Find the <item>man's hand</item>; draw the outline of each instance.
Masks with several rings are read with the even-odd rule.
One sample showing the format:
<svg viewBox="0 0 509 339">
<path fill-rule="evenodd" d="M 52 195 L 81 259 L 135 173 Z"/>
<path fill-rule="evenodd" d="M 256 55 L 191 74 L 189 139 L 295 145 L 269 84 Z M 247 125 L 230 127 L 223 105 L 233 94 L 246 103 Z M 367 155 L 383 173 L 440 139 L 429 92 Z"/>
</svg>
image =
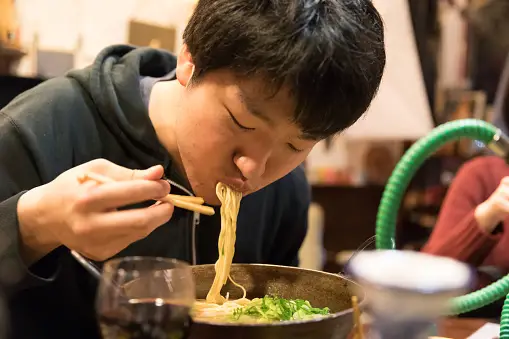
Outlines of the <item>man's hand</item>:
<svg viewBox="0 0 509 339">
<path fill-rule="evenodd" d="M 18 205 L 22 254 L 27 264 L 31 264 L 59 246 L 64 245 L 94 260 L 104 260 L 116 254 L 133 242 L 145 237 L 155 229 L 169 220 L 173 212 L 173 205 L 166 203 L 156 204 L 146 208 L 133 209 L 118 211 L 120 207 L 150 200 L 156 200 L 167 195 L 171 189 L 169 183 L 161 178 L 165 172 L 160 165 L 144 170 L 134 170 L 125 168 L 103 159 L 97 159 L 68 170 L 49 183 L 31 190 L 21 196 Z M 90 171 L 116 180 L 116 182 L 101 184 L 91 181 L 80 183 L 79 178 Z"/>
<path fill-rule="evenodd" d="M 480 227 L 489 233 L 491 233 L 495 227 L 509 215 L 509 177 L 504 177 L 495 191 L 488 199 L 479 205 L 477 207 L 475 211 L 475 217 Z"/>
</svg>

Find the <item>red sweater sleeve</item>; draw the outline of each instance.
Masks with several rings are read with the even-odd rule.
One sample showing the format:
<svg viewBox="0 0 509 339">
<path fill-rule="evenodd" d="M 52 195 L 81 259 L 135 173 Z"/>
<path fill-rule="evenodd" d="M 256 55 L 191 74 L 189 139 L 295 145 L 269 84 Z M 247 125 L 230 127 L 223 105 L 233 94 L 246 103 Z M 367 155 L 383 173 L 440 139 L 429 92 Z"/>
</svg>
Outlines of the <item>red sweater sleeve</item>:
<svg viewBox="0 0 509 339">
<path fill-rule="evenodd" d="M 496 188 L 500 179 L 491 177 L 490 162 L 490 157 L 483 157 L 467 162 L 458 172 L 446 195 L 436 224 L 430 238 L 421 251 L 437 255 L 451 257 L 474 266 L 480 266 L 501 237 L 501 234 L 493 235 L 483 231 L 479 226 L 474 216 L 475 208 L 489 197 Z"/>
</svg>

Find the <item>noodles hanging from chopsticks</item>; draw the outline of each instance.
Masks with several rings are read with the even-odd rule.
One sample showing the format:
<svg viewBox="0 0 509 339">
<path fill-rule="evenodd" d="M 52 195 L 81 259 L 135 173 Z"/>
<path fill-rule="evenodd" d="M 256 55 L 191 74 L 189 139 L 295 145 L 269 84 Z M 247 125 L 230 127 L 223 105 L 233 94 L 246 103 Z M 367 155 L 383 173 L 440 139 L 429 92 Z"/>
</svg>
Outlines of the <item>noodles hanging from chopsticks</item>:
<svg viewBox="0 0 509 339">
<path fill-rule="evenodd" d="M 216 187 L 216 193 L 222 205 L 220 210 L 221 218 L 221 231 L 219 236 L 218 245 L 219 257 L 215 265 L 215 269 L 216 273 L 214 281 L 205 300 L 210 303 L 222 304 L 227 300 L 220 294 L 222 286 L 226 284 L 228 278 L 237 286 L 242 289 L 244 293 L 244 298 L 246 293 L 244 288 L 233 281 L 230 275 L 230 271 L 235 249 L 236 234 L 237 218 L 240 207 L 240 202 L 242 198 L 242 194 L 233 190 L 225 184 L 218 183 Z"/>
<path fill-rule="evenodd" d="M 240 203 L 242 198 L 242 194 L 233 190 L 228 186 L 222 183 L 218 183 L 216 187 L 216 193 L 221 203 L 220 213 L 221 215 L 221 229 L 218 242 L 218 247 L 219 257 L 215 264 L 215 270 L 216 274 L 213 282 L 205 301 L 198 301 L 195 303 L 194 310 L 200 318 L 207 317 L 214 318 L 223 315 L 227 315 L 231 314 L 233 310 L 244 305 L 249 301 L 246 297 L 246 291 L 244 287 L 234 281 L 230 275 L 230 270 L 235 250 L 237 218 L 240 207 Z M 243 291 L 243 297 L 236 300 L 229 300 L 229 294 L 225 297 L 221 295 L 221 289 L 226 283 L 228 279 Z"/>
</svg>

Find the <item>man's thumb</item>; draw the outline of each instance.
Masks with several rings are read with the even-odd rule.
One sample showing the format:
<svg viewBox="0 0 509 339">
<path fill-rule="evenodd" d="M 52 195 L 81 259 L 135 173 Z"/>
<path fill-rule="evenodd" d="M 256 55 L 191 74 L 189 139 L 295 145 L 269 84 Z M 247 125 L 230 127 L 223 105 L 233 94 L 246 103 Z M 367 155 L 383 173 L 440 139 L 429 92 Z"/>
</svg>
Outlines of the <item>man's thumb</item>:
<svg viewBox="0 0 509 339">
<path fill-rule="evenodd" d="M 164 174 L 164 169 L 161 165 L 157 165 L 144 170 L 133 170 L 133 174 L 132 179 L 133 179 L 156 180 L 161 179 Z"/>
</svg>

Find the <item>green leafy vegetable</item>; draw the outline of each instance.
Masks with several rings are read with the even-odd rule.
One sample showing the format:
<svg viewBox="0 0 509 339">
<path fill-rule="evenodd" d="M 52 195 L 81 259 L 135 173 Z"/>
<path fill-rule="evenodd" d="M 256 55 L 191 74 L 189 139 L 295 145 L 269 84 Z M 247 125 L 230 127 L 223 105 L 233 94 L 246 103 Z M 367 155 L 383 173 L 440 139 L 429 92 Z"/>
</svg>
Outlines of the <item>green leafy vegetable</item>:
<svg viewBox="0 0 509 339">
<path fill-rule="evenodd" d="M 239 321 L 242 317 L 246 317 L 268 321 L 277 321 L 302 320 L 330 314 L 329 308 L 318 308 L 312 307 L 309 301 L 299 299 L 293 300 L 269 296 L 266 296 L 262 298 L 256 298 L 243 307 L 235 309 L 233 313 L 233 320 Z"/>
</svg>

